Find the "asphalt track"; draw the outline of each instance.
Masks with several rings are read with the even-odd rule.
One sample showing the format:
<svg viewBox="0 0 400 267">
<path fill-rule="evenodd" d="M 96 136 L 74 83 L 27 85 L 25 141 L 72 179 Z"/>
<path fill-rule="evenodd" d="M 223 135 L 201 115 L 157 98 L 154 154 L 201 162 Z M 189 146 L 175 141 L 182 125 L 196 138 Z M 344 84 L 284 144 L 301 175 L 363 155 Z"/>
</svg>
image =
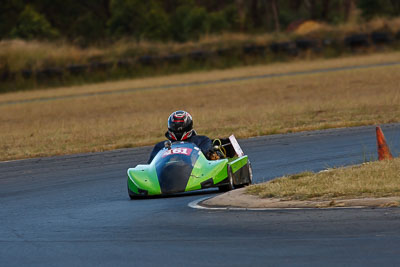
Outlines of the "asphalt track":
<svg viewBox="0 0 400 267">
<path fill-rule="evenodd" d="M 208 195 L 213 196 L 214 191 L 177 197 L 130 201 L 126 191 L 126 168 L 145 162 L 151 148 L 146 147 L 106 152 L 6 162 L 0 163 L 0 266 L 222 266 L 400 266 L 400 208 L 362 209 L 250 211 L 213 211 L 192 209 L 186 205 L 190 202 Z M 260 137 L 239 141 L 252 161 L 256 182 L 261 182 L 280 175 L 308 170 L 317 171 L 330 167 L 359 163 L 376 157 L 375 127 L 352 128 Z M 383 131 L 396 157 L 400 150 L 400 124 L 383 126 Z"/>
</svg>

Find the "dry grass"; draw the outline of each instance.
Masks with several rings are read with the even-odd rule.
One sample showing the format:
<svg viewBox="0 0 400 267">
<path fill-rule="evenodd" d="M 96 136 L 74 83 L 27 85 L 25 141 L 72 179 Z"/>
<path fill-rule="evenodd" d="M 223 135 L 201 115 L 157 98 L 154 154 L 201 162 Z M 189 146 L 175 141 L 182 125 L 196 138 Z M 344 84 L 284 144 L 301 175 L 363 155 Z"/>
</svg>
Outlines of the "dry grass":
<svg viewBox="0 0 400 267">
<path fill-rule="evenodd" d="M 304 173 L 276 179 L 266 183 L 251 186 L 246 189 L 247 193 L 265 198 L 280 198 L 284 200 L 321 200 L 340 199 L 376 197 L 383 197 L 400 196 L 400 159 L 396 159 L 369 163 L 357 166 L 335 169 L 329 171 L 318 173 Z"/>
<path fill-rule="evenodd" d="M 305 71 L 324 68 L 335 68 L 347 66 L 353 66 L 391 62 L 400 62 L 400 52 L 391 52 L 369 55 L 355 56 L 345 57 L 327 60 L 325 59 L 318 59 L 310 61 L 299 60 L 299 61 L 289 63 L 276 63 L 265 65 L 241 67 L 224 70 L 216 70 L 204 72 L 196 72 L 184 74 L 177 74 L 166 76 L 116 81 L 78 86 L 60 87 L 56 90 L 48 89 L 0 94 L 0 103 L 10 101 L 33 99 L 47 97 L 64 96 L 74 94 L 90 93 L 102 91 L 110 91 L 139 88 L 181 83 L 201 82 L 213 80 L 226 79 L 238 77 L 271 74 L 275 74 L 300 71 Z"/>
<path fill-rule="evenodd" d="M 84 50 L 72 45 L 63 42 L 57 43 L 30 41 L 30 42 L 19 40 L 9 40 L 4 41 L 0 41 L 0 69 L 6 65 L 10 71 L 18 71 L 22 69 L 39 69 L 51 66 L 53 67 L 62 66 L 69 64 L 85 63 L 88 59 L 102 55 L 102 53 L 99 49 L 93 48 Z"/>
<path fill-rule="evenodd" d="M 317 38 L 321 38 L 325 36 L 338 40 L 342 39 L 351 34 L 362 33 L 370 33 L 376 31 L 383 31 L 388 32 L 394 34 L 398 32 L 400 28 L 400 17 L 388 19 L 389 18 L 374 18 L 372 21 L 364 22 L 356 16 L 348 22 L 337 25 L 331 25 L 324 23 L 319 23 L 311 21 L 307 24 L 305 24 L 303 30 L 301 26 L 296 32 L 296 35 L 299 36 L 303 35 Z"/>
<path fill-rule="evenodd" d="M 0 160 L 104 150 L 152 144 L 163 139 L 167 116 L 174 110 L 185 109 L 191 112 L 195 120 L 195 127 L 199 133 L 215 137 L 226 136 L 233 133 L 240 138 L 268 134 L 380 123 L 398 122 L 400 117 L 400 90 L 399 76 L 400 66 L 365 69 L 289 77 L 285 77 L 181 88 L 159 89 L 118 94 L 67 99 L 36 103 L 30 103 L 0 106 Z M 37 96 L 74 92 L 129 87 L 195 80 L 206 80 L 229 75 L 240 76 L 251 74 L 263 73 L 263 67 L 267 72 L 272 72 L 323 67 L 340 64 L 340 60 L 279 64 L 271 66 L 243 68 L 230 71 L 176 75 L 169 77 L 128 81 L 54 90 L 36 92 Z M 31 98 L 35 96 L 34 92 L 3 94 L 0 102 L 5 100 Z M 342 61 L 351 65 L 361 61 L 365 62 L 361 57 Z M 399 57 L 398 53 L 387 55 L 393 60 Z M 371 57 L 365 57 L 371 63 Z"/>
<path fill-rule="evenodd" d="M 353 21 L 349 23 L 340 25 L 337 27 L 335 27 L 335 30 L 342 33 L 346 34 L 358 32 L 371 32 L 376 31 L 383 30 L 395 33 L 395 32 L 399 31 L 400 27 L 400 19 L 399 17 L 390 19 L 386 18 L 381 18 L 377 17 L 370 21 L 365 23 L 360 23 L 357 21 Z M 332 30 L 334 30 L 333 27 Z"/>
<path fill-rule="evenodd" d="M 59 41 L 55 42 L 35 41 L 13 40 L 6 40 L 0 41 L 0 68 L 7 66 L 10 71 L 19 71 L 23 69 L 39 69 L 49 67 L 56 67 L 65 66 L 69 64 L 82 64 L 90 62 L 92 60 L 116 60 L 146 55 L 154 55 L 183 54 L 198 50 L 203 50 L 212 51 L 221 48 L 230 48 L 243 45 L 245 43 L 268 43 L 274 40 L 287 40 L 292 35 L 288 34 L 273 34 L 251 35 L 236 33 L 227 33 L 218 35 L 205 35 L 197 42 L 189 41 L 184 43 L 170 42 L 158 42 L 138 41 L 127 39 L 123 39 L 113 43 L 101 46 L 93 46 L 86 48 L 82 48 L 66 42 Z"/>
<path fill-rule="evenodd" d="M 61 41 L 53 42 L 13 40 L 6 40 L 0 41 L 0 69 L 6 66 L 11 71 L 19 71 L 23 69 L 40 69 L 50 67 L 56 67 L 65 66 L 69 64 L 82 64 L 90 62 L 92 60 L 115 60 L 144 55 L 164 55 L 174 53 L 184 54 L 196 50 L 203 50 L 212 51 L 221 48 L 226 48 L 239 47 L 246 43 L 252 43 L 267 44 L 273 42 L 277 42 L 290 40 L 302 35 L 301 33 L 289 33 L 286 32 L 278 34 L 272 33 L 255 35 L 235 33 L 227 33 L 216 35 L 204 35 L 200 40 L 195 42 L 191 41 L 185 43 L 167 42 L 163 43 L 142 41 L 138 42 L 134 40 L 125 39 L 112 43 L 101 46 L 92 46 L 84 49 L 74 45 Z M 377 18 L 369 22 L 351 21 L 350 23 L 338 25 L 332 25 L 322 24 L 312 32 L 307 31 L 304 35 L 310 35 L 310 37 L 321 38 L 329 36 L 339 39 L 344 37 L 349 34 L 362 32 L 369 33 L 376 30 L 383 30 L 395 33 L 400 29 L 400 18 Z"/>
<path fill-rule="evenodd" d="M 232 45 L 240 45 L 246 42 L 252 41 L 257 42 L 265 42 L 272 39 L 272 35 L 263 35 L 255 36 L 240 34 L 223 34 L 218 36 L 205 36 L 200 40 L 196 42 L 188 42 L 184 43 L 168 42 L 162 43 L 158 42 L 136 41 L 127 39 L 123 39 L 114 43 L 101 46 L 93 46 L 86 48 L 81 48 L 75 45 L 61 41 L 54 42 L 38 41 L 10 40 L 4 40 L 0 41 L 0 69 L 5 67 L 10 71 L 16 72 L 25 69 L 30 69 L 34 70 L 52 67 L 64 67 L 70 64 L 84 64 L 93 61 L 116 61 L 120 59 L 131 58 L 146 55 L 165 55 L 177 53 L 183 54 L 197 50 L 206 49 L 210 51 L 225 47 L 232 47 Z"/>
</svg>

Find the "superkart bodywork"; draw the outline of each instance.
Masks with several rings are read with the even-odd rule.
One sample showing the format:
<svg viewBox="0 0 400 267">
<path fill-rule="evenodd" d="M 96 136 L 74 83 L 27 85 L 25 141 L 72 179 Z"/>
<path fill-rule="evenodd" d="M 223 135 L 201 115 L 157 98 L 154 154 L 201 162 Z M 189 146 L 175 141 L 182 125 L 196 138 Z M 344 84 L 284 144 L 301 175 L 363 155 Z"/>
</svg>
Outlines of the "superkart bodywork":
<svg viewBox="0 0 400 267">
<path fill-rule="evenodd" d="M 149 196 L 166 195 L 197 190 L 214 187 L 218 187 L 222 191 L 226 191 L 252 183 L 252 171 L 248 156 L 243 154 L 234 137 L 229 139 L 218 139 L 223 147 L 225 157 L 217 160 L 208 160 L 198 147 L 195 144 L 186 142 L 175 142 L 171 145 L 159 151 L 150 164 L 146 165 L 139 165 L 134 168 L 127 169 L 128 179 L 128 192 L 131 199 Z M 237 143 L 232 145 L 230 139 Z"/>
</svg>

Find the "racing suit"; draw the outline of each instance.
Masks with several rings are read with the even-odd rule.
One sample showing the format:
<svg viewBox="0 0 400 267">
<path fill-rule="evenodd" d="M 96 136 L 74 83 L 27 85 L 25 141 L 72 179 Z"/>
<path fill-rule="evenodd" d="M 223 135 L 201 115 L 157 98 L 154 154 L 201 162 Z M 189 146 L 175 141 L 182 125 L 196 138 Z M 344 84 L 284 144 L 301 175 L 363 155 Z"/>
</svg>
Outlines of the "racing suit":
<svg viewBox="0 0 400 267">
<path fill-rule="evenodd" d="M 197 135 L 197 134 L 194 130 L 192 136 L 185 140 L 183 141 L 193 143 L 198 147 L 200 148 L 203 154 L 207 157 L 208 157 L 213 148 L 211 139 L 206 136 Z M 153 159 L 157 154 L 160 150 L 164 148 L 164 141 L 157 143 L 154 147 L 150 155 L 148 162 L 149 165 Z M 171 142 L 182 142 L 180 141 L 170 140 L 169 135 L 167 131 L 165 135 Z"/>
</svg>

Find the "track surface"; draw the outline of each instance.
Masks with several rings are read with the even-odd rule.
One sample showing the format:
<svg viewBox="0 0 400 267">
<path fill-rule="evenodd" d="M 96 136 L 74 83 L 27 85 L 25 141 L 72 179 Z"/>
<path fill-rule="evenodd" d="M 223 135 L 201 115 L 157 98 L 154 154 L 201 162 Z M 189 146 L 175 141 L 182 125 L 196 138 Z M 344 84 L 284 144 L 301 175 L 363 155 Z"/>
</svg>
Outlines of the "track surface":
<svg viewBox="0 0 400 267">
<path fill-rule="evenodd" d="M 201 266 L 208 265 L 243 266 L 296 265 L 309 266 L 346 265 L 369 266 L 400 266 L 400 208 L 366 209 L 251 211 L 208 211 L 191 209 L 186 204 L 205 195 L 201 194 L 135 201 L 129 201 L 126 190 L 126 168 L 146 161 L 151 147 L 107 152 L 7 162 L 0 162 L 0 266 L 36 265 L 41 266 L 103 265 L 108 266 Z M 281 175 L 308 170 L 317 171 L 329 167 L 360 163 L 366 158 L 376 157 L 375 127 L 353 128 L 270 136 L 239 140 L 252 161 L 256 183 Z M 400 149 L 400 124 L 383 126 L 383 130 L 396 157 Z M 212 191 L 205 194 L 211 196 L 216 192 Z"/>
</svg>

